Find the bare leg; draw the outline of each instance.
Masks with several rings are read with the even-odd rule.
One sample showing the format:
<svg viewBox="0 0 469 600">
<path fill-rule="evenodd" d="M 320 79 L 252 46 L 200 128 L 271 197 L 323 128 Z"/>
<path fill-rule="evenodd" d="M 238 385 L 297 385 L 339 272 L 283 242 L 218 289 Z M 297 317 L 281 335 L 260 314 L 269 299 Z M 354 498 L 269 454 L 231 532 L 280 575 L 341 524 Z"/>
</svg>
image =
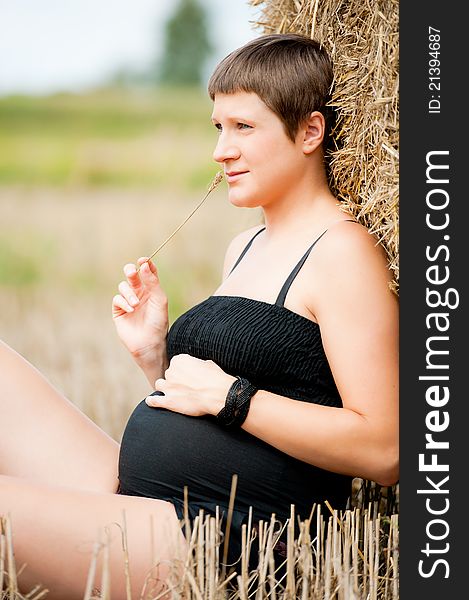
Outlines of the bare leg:
<svg viewBox="0 0 469 600">
<path fill-rule="evenodd" d="M 185 544 L 173 505 L 165 501 L 116 495 L 109 493 L 82 491 L 36 483 L 20 478 L 0 476 L 0 514 L 10 514 L 12 523 L 16 564 L 19 569 L 23 563 L 27 565 L 19 579 L 20 587 L 28 592 L 35 584 L 41 584 L 49 589 L 48 599 L 74 600 L 83 598 L 94 545 L 100 533 L 102 540 L 105 526 L 109 528 L 111 540 L 109 544 L 109 562 L 112 599 L 126 599 L 126 581 L 120 528 L 112 523 L 123 523 L 123 510 L 125 513 L 132 598 L 139 598 L 146 578 L 155 574 L 154 566 L 157 562 L 171 560 L 179 556 L 183 559 Z M 169 565 L 164 563 L 158 568 L 157 577 L 163 581 L 169 574 Z M 98 588 L 99 586 L 101 565 L 98 565 Z M 149 587 L 155 593 L 158 586 Z"/>
<path fill-rule="evenodd" d="M 165 501 L 116 495 L 119 445 L 54 388 L 30 363 L 0 341 L 0 510 L 0 515 L 10 515 L 13 531 L 15 556 L 18 567 L 27 564 L 19 582 L 27 592 L 36 584 L 42 584 L 51 591 L 47 598 L 68 599 L 83 598 L 87 576 L 95 544 L 100 538 L 104 541 L 105 527 L 110 531 L 109 560 L 111 574 L 112 598 L 126 598 L 126 582 L 120 530 L 114 523 L 123 524 L 123 510 L 125 514 L 133 596 L 138 599 L 145 580 L 155 561 L 173 559 L 184 544 L 174 505 Z M 158 575 L 163 581 L 168 574 L 168 566 L 161 565 Z M 154 551 L 149 540 L 154 540 Z"/>
<path fill-rule="evenodd" d="M 117 470 L 119 445 L 62 395 L 28 362 L 0 340 L 0 473 L 50 484 L 104 492 L 114 492 L 117 488 Z"/>
</svg>

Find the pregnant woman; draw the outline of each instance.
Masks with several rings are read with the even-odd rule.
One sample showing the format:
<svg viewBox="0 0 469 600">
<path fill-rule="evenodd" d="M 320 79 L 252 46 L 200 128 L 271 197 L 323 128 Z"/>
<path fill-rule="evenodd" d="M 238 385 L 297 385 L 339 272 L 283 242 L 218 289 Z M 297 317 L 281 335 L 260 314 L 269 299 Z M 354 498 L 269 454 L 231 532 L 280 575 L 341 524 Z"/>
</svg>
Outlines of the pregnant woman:
<svg viewBox="0 0 469 600">
<path fill-rule="evenodd" d="M 188 487 L 189 515 L 215 513 L 217 505 L 226 522 L 232 477 L 238 480 L 232 524 L 234 541 L 231 557 L 236 558 L 238 533 L 251 508 L 254 519 L 289 518 L 291 503 L 304 519 L 315 503 L 329 502 L 334 509 L 346 508 L 353 476 L 389 485 L 398 481 L 398 303 L 389 286 L 391 278 L 384 251 L 366 229 L 344 213 L 327 185 L 325 155 L 332 124 L 328 102 L 333 79 L 331 61 L 318 43 L 296 34 L 263 35 L 230 54 L 218 65 L 209 82 L 209 93 L 214 103 L 212 121 L 219 133 L 213 159 L 224 168 L 230 202 L 237 207 L 262 209 L 264 223 L 240 234 L 227 247 L 222 282 L 212 295 L 179 317 L 168 330 L 167 300 L 155 264 L 144 257 L 124 267 L 125 278 L 113 300 L 113 316 L 118 335 L 155 390 L 135 408 L 119 445 L 55 391 L 33 367 L 7 346 L 1 346 L 0 467 L 0 513 L 12 515 L 17 560 L 28 565 L 23 577 L 26 585 L 41 582 L 51 590 L 51 598 L 81 598 L 96 532 L 109 525 L 112 598 L 126 597 L 120 533 L 111 523 L 121 523 L 125 512 L 132 586 L 137 594 L 156 559 L 164 562 L 185 549 L 179 521 L 183 516 L 184 486 Z M 191 161 L 191 148 L 181 153 L 184 161 Z M 164 581 L 164 566 L 158 576 Z"/>
</svg>

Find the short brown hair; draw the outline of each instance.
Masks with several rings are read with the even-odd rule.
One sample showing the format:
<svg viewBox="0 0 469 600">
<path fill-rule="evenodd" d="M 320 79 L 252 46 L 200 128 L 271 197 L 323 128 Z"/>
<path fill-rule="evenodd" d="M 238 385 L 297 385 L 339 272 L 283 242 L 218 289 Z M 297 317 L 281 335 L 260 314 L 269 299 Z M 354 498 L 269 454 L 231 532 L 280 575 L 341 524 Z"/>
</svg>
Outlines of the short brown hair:
<svg viewBox="0 0 469 600">
<path fill-rule="evenodd" d="M 319 111 L 325 116 L 326 128 L 323 145 L 326 149 L 333 125 L 334 113 L 327 104 L 330 100 L 333 81 L 333 73 L 332 62 L 327 52 L 318 42 L 300 34 L 288 34 L 266 34 L 252 40 L 228 55 L 217 65 L 208 83 L 208 91 L 210 98 L 214 101 L 216 93 L 227 94 L 243 91 L 256 93 L 260 98 L 282 121 L 287 136 L 294 141 L 300 125 L 314 111 Z"/>
</svg>

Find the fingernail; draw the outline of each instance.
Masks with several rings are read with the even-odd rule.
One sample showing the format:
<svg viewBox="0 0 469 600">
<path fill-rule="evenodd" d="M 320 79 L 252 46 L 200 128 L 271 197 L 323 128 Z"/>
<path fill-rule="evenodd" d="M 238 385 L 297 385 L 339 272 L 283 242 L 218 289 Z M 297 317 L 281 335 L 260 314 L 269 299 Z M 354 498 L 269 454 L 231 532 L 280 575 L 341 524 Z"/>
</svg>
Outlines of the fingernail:
<svg viewBox="0 0 469 600">
<path fill-rule="evenodd" d="M 161 402 L 161 397 L 155 396 L 157 397 L 153 396 L 150 395 L 145 398 L 145 402 L 150 406 L 154 406 L 156 404 Z"/>
<path fill-rule="evenodd" d="M 131 304 L 135 305 L 138 304 L 139 301 L 137 297 L 135 296 L 131 296 L 130 300 Z"/>
</svg>

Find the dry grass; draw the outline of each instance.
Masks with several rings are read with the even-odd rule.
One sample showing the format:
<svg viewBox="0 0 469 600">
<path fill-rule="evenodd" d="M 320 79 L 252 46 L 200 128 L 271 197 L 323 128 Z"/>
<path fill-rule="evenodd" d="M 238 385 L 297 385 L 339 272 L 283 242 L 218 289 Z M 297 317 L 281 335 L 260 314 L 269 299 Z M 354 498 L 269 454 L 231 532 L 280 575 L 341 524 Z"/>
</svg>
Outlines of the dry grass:
<svg viewBox="0 0 469 600">
<path fill-rule="evenodd" d="M 247 598 L 289 600 L 296 598 L 303 600 L 397 600 L 399 596 L 398 585 L 398 518 L 396 514 L 385 520 L 379 515 L 373 517 L 370 511 L 356 509 L 325 516 L 313 509 L 310 519 L 296 522 L 293 506 L 291 516 L 283 525 L 272 517 L 270 523 L 261 521 L 257 529 L 243 525 L 241 557 L 236 564 L 227 568 L 220 564 L 224 543 L 219 517 L 206 515 L 201 511 L 191 525 L 191 531 L 187 533 L 188 549 L 187 554 L 175 560 L 166 589 L 157 593 L 153 592 L 158 565 L 149 574 L 140 596 L 141 600 L 183 600 L 247 600 Z M 0 520 L 0 588 L 2 600 L 18 600 L 47 598 L 47 589 L 37 587 L 26 595 L 19 593 L 18 582 L 21 578 L 14 561 L 11 528 L 8 517 Z M 96 542 L 83 600 L 110 599 L 108 549 L 106 542 Z M 287 542 L 286 557 L 280 564 L 274 555 L 274 546 L 279 536 L 286 531 Z M 123 549 L 124 559 L 128 558 L 124 537 Z M 250 560 L 256 552 L 255 565 L 250 567 Z M 101 558 L 101 573 L 97 568 L 98 558 Z"/>
<path fill-rule="evenodd" d="M 193 209 L 189 214 L 168 237 L 152 252 L 148 258 L 149 262 L 174 236 L 188 221 L 202 205 L 205 201 L 210 193 L 219 185 L 224 178 L 223 171 L 218 171 L 210 183 L 208 187 L 207 191 L 202 199 Z M 137 274 L 140 270 L 140 265 L 137 269 Z"/>
<path fill-rule="evenodd" d="M 331 186 L 347 212 L 352 214 L 377 236 L 387 252 L 390 267 L 394 273 L 393 291 L 398 292 L 399 274 L 399 219 L 398 215 L 399 133 L 398 63 L 399 57 L 398 16 L 399 0 L 250 0 L 250 4 L 261 9 L 257 25 L 266 33 L 296 32 L 309 36 L 323 43 L 334 61 L 335 85 L 331 104 L 337 108 L 337 124 L 334 134 L 337 150 L 332 153 L 331 170 Z"/>
</svg>

